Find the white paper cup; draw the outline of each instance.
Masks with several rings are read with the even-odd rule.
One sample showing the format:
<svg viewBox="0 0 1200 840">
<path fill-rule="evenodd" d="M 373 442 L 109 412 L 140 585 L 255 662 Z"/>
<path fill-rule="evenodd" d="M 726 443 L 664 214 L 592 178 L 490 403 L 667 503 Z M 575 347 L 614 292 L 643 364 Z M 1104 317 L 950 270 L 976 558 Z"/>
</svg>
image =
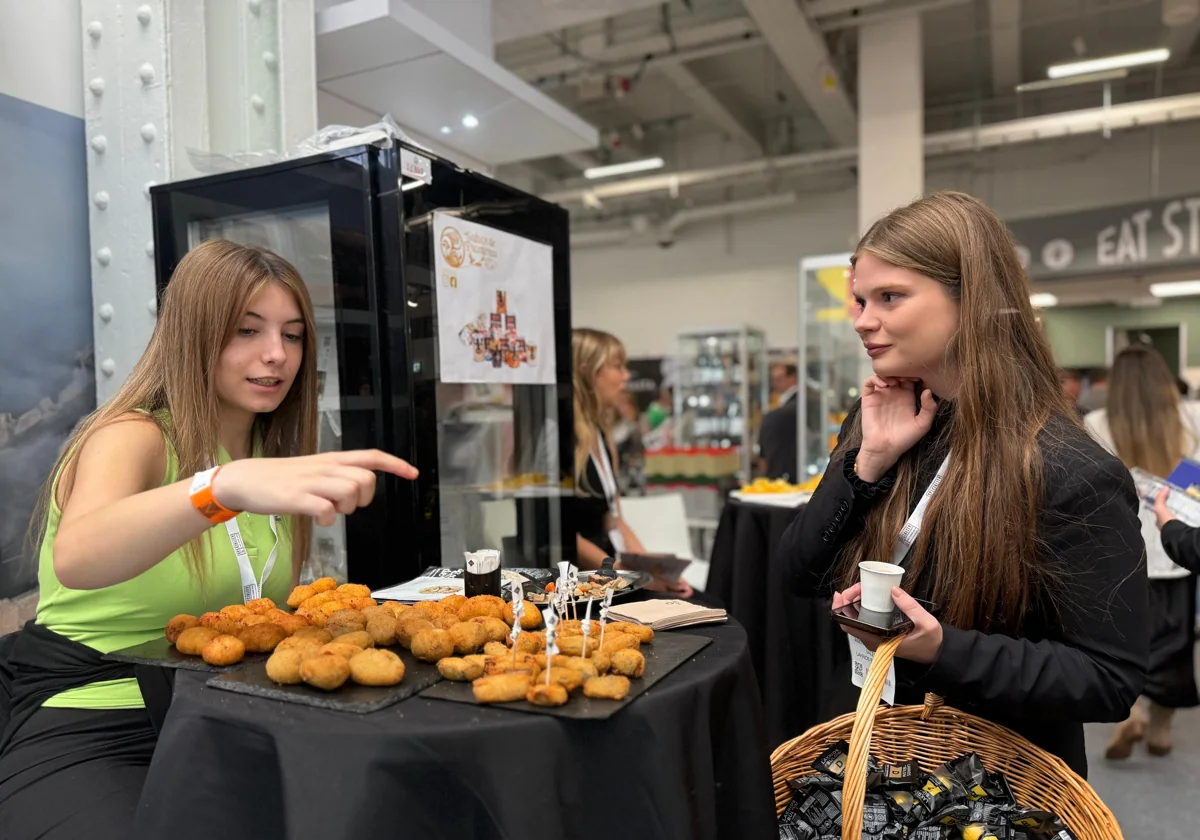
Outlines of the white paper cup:
<svg viewBox="0 0 1200 840">
<path fill-rule="evenodd" d="M 877 561 L 864 561 L 859 563 L 861 590 L 861 604 L 864 609 L 887 614 L 892 614 L 894 607 L 891 590 L 900 584 L 905 571 L 901 566 Z"/>
</svg>

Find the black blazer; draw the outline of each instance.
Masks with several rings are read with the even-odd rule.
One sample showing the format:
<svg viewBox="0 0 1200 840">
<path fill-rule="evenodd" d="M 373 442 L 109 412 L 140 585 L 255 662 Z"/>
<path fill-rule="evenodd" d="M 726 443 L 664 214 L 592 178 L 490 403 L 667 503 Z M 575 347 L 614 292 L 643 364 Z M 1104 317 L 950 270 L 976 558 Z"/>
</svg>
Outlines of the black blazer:
<svg viewBox="0 0 1200 840">
<path fill-rule="evenodd" d="M 1129 472 L 1083 430 L 1065 418 L 1055 418 L 1039 436 L 1045 465 L 1039 531 L 1046 551 L 1062 568 L 1062 592 L 1038 592 L 1037 605 L 1024 619 L 1021 638 L 943 625 L 944 641 L 937 660 L 928 666 L 897 659 L 897 704 L 920 704 L 926 691 L 941 694 L 949 704 L 1012 729 L 1068 763 L 1078 774 L 1087 775 L 1082 723 L 1124 720 L 1143 688 L 1148 656 L 1148 588 L 1136 493 Z M 778 550 L 796 594 L 828 596 L 833 591 L 832 570 L 843 547 L 862 530 L 864 513 L 892 486 L 890 474 L 875 485 L 864 483 L 853 473 L 855 450 L 833 459 L 812 499 L 785 533 Z M 945 455 L 953 409 L 945 401 L 939 408 L 934 428 L 916 447 L 920 458 L 919 479 L 909 508 L 914 507 Z M 904 585 L 918 597 L 927 597 L 931 582 L 926 574 Z M 856 403 L 839 435 L 840 441 L 859 411 Z"/>
<path fill-rule="evenodd" d="M 1164 524 L 1161 530 L 1161 542 L 1169 558 L 1178 565 L 1195 574 L 1200 574 L 1200 528 L 1189 526 L 1178 520 L 1173 520 Z"/>
<path fill-rule="evenodd" d="M 790 400 L 778 408 L 764 415 L 759 432 L 760 455 L 765 462 L 765 476 L 772 479 L 786 478 L 796 483 L 802 479 L 797 473 L 798 447 L 797 415 L 798 401 L 794 395 Z"/>
</svg>

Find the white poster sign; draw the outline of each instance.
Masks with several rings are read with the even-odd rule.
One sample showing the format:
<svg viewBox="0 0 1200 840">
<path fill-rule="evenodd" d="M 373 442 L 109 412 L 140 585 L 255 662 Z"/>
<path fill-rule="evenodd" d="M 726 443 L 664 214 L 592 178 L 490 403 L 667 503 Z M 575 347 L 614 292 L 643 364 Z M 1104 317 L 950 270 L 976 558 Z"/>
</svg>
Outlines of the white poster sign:
<svg viewBox="0 0 1200 840">
<path fill-rule="evenodd" d="M 553 304 L 552 247 L 440 212 L 435 212 L 433 220 L 441 381 L 464 383 L 555 384 L 556 362 Z"/>
</svg>

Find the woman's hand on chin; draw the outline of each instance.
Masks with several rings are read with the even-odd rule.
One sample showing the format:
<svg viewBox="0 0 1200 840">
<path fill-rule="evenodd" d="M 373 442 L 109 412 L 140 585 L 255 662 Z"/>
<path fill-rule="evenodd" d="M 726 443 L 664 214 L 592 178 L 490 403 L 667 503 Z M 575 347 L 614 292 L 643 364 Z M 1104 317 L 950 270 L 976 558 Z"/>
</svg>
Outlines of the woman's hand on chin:
<svg viewBox="0 0 1200 840">
<path fill-rule="evenodd" d="M 873 483 L 877 481 L 914 445 L 931 430 L 936 407 L 931 390 L 926 389 L 921 392 L 919 410 L 915 410 L 915 379 L 873 375 L 864 383 L 861 407 L 863 440 L 855 464 L 856 472 L 862 480 Z"/>
</svg>

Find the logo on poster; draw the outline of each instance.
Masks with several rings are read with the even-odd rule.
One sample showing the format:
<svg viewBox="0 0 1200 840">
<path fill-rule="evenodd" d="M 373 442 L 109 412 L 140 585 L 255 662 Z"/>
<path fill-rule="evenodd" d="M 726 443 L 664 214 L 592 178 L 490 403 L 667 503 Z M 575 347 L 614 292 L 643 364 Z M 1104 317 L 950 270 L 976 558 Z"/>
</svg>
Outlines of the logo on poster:
<svg viewBox="0 0 1200 840">
<path fill-rule="evenodd" d="M 440 238 L 440 251 L 446 263 L 453 268 L 459 268 L 464 264 L 465 248 L 463 239 L 458 230 L 452 227 L 446 227 L 443 231 Z"/>
</svg>

